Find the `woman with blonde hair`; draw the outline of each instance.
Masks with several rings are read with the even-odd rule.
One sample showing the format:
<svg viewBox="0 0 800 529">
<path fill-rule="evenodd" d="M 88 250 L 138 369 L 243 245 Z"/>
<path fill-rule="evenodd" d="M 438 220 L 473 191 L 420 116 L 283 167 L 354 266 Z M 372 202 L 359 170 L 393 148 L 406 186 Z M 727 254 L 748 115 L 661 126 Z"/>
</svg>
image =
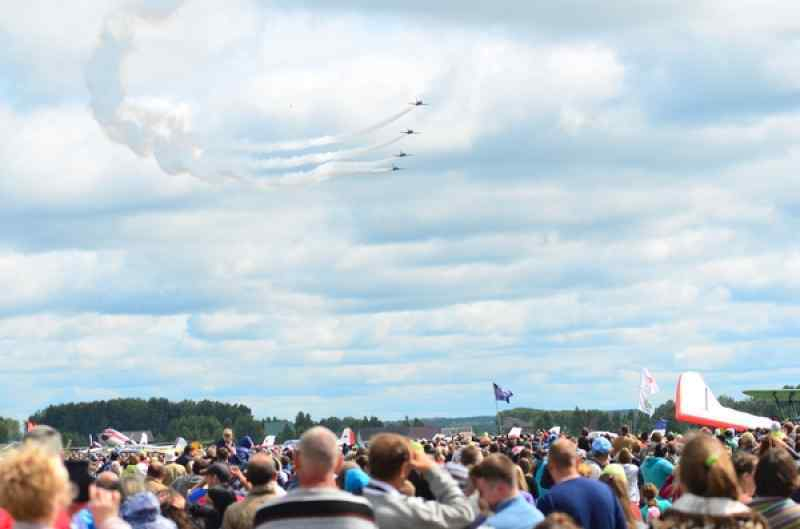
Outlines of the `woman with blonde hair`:
<svg viewBox="0 0 800 529">
<path fill-rule="evenodd" d="M 634 510 L 628 497 L 627 484 L 624 473 L 620 465 L 616 465 L 620 467 L 620 473 L 613 470 L 609 472 L 603 472 L 599 478 L 599 480 L 609 486 L 617 499 L 622 508 L 628 529 L 641 529 L 645 526 L 641 521 L 637 519 L 639 513 Z M 609 464 L 606 468 L 611 467 Z"/>
<path fill-rule="evenodd" d="M 535 500 L 531 494 L 529 490 L 528 484 L 523 470 L 520 466 L 515 464 L 514 467 L 515 480 L 520 494 L 522 495 L 529 504 L 535 505 Z"/>
<path fill-rule="evenodd" d="M 769 529 L 766 520 L 759 514 L 752 512 L 749 507 L 739 501 L 740 491 L 732 460 L 726 448 L 716 439 L 709 435 L 700 433 L 691 437 L 685 445 L 677 471 L 677 478 L 684 493 L 653 525 L 657 529 L 740 529 Z"/>
<path fill-rule="evenodd" d="M 52 527 L 59 513 L 70 503 L 73 496 L 67 471 L 60 459 L 39 447 L 29 446 L 0 460 L 0 507 L 6 510 L 15 521 L 17 527 L 21 527 L 22 523 L 36 525 L 40 527 Z"/>
</svg>

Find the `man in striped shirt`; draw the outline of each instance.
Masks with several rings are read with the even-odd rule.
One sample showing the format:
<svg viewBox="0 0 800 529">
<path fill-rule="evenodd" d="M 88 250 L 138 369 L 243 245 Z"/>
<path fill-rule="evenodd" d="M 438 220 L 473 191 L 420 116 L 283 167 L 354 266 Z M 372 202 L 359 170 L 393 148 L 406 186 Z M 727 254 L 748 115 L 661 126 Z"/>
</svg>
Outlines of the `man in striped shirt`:
<svg viewBox="0 0 800 529">
<path fill-rule="evenodd" d="M 373 510 L 368 501 L 338 489 L 336 483 L 336 474 L 342 469 L 343 457 L 337 445 L 337 437 L 325 427 L 314 427 L 306 432 L 301 438 L 295 457 L 295 469 L 299 486 L 283 496 L 267 503 L 256 512 L 253 528 L 261 529 L 377 529 Z"/>
<path fill-rule="evenodd" d="M 792 458 L 787 450 L 783 448 L 773 448 L 766 451 L 760 458 L 755 471 L 756 495 L 750 504 L 752 510 L 761 514 L 766 518 L 771 529 L 800 529 L 800 506 L 790 498 L 798 481 L 798 470 Z"/>
</svg>

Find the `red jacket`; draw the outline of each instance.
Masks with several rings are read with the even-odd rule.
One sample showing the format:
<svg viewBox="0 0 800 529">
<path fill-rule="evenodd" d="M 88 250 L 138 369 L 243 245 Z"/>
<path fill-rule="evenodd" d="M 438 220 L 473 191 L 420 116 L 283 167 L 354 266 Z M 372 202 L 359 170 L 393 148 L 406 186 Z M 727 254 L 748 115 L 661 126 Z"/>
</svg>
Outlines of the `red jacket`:
<svg viewBox="0 0 800 529">
<path fill-rule="evenodd" d="M 70 529 L 70 525 L 71 519 L 69 511 L 61 511 L 59 514 L 54 523 L 54 529 Z M 7 511 L 0 509 L 0 529 L 12 529 L 14 524 L 14 520 Z"/>
</svg>

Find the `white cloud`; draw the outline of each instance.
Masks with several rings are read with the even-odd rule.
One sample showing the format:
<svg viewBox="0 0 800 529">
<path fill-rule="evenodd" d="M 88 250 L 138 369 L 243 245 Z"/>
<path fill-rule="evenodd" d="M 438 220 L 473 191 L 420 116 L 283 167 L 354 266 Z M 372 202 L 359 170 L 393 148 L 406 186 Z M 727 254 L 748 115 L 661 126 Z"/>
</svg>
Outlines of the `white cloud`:
<svg viewBox="0 0 800 529">
<path fill-rule="evenodd" d="M 154 161 L 111 142 L 91 116 L 83 76 L 104 17 L 120 4 L 54 7 L 35 2 L 0 8 L 0 31 L 8 41 L 9 75 L 21 85 L 0 83 L 0 283 L 0 336 L 9 384 L 0 391 L 9 413 L 20 417 L 50 402 L 126 395 L 239 399 L 261 414 L 293 416 L 299 408 L 320 415 L 412 416 L 493 413 L 487 384 L 494 379 L 514 389 L 520 405 L 632 407 L 640 364 L 655 372 L 667 398 L 681 369 L 701 369 L 717 393 L 736 393 L 757 361 L 752 383 L 789 384 L 797 351 L 797 211 L 797 115 L 787 94 L 796 83 L 793 43 L 780 32 L 792 28 L 792 8 L 781 5 L 782 21 L 747 3 L 734 17 L 721 1 L 693 7 L 661 1 L 646 13 L 614 2 L 590 9 L 578 29 L 564 23 L 563 10 L 519 4 L 510 11 L 536 28 L 477 5 L 443 21 L 453 3 L 406 7 L 339 1 L 340 9 L 233 2 L 223 11 L 208 0 L 194 0 L 161 24 L 141 25 L 123 75 L 132 100 L 180 108 L 186 124 L 216 157 L 240 139 L 275 141 L 356 131 L 404 107 L 416 95 L 431 102 L 362 142 L 377 142 L 408 126 L 424 132 L 395 145 L 416 155 L 401 162 L 407 171 L 368 178 L 344 177 L 319 185 L 259 193 L 236 184 L 210 185 L 185 175 L 165 175 Z M 733 73 L 720 67 L 719 50 L 742 57 Z M 671 27 L 691 27 L 686 43 L 669 36 Z M 487 30 L 474 21 L 495 20 Z"/>
</svg>

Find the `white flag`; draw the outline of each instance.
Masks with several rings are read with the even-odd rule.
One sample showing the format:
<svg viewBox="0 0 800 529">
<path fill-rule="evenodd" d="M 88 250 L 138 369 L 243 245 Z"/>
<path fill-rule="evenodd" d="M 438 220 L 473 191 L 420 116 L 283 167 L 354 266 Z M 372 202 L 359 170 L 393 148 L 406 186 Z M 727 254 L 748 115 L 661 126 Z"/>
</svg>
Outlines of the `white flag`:
<svg viewBox="0 0 800 529">
<path fill-rule="evenodd" d="M 655 409 L 648 399 L 644 391 L 640 391 L 639 402 L 639 410 L 651 417 L 654 415 Z"/>
<path fill-rule="evenodd" d="M 643 368 L 641 373 L 640 386 L 640 392 L 646 395 L 652 395 L 658 392 L 659 390 L 658 386 L 654 377 L 650 374 L 649 369 Z"/>
</svg>

